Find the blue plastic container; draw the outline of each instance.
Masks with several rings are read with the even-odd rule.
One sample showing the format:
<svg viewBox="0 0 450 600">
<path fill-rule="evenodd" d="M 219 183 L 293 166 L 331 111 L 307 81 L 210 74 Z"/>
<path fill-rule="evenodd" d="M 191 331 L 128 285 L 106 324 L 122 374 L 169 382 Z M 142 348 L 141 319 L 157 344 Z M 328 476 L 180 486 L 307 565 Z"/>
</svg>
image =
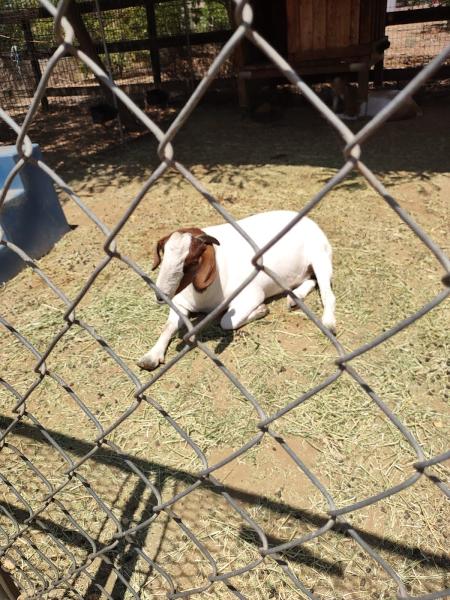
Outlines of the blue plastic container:
<svg viewBox="0 0 450 600">
<path fill-rule="evenodd" d="M 61 207 L 51 179 L 39 168 L 27 162 L 13 181 L 0 212 L 0 224 L 4 230 L 7 241 L 14 243 L 33 259 L 37 259 L 48 253 L 57 241 L 70 229 Z M 14 252 L 0 243 L 0 283 L 7 281 L 16 275 L 25 265 L 24 261 Z M 0 147 L 0 189 L 3 189 L 7 176 L 20 158 L 15 146 Z M 36 143 L 33 147 L 33 157 L 42 160 L 42 155 Z"/>
</svg>

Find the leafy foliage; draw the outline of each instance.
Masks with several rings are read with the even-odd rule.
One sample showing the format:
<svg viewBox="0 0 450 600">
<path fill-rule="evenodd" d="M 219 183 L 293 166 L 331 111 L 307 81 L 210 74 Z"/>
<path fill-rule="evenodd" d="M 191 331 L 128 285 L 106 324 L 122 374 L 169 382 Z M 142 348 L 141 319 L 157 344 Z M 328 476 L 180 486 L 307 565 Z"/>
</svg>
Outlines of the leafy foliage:
<svg viewBox="0 0 450 600">
<path fill-rule="evenodd" d="M 229 28 L 228 5 L 230 0 L 175 0 L 155 4 L 156 28 L 158 36 L 167 36 L 186 35 L 187 39 L 190 34 Z M 148 39 L 147 13 L 143 5 L 116 10 L 102 11 L 101 18 L 106 43 Z M 20 57 L 27 51 L 22 26 L 14 22 L 0 25 L 0 53 L 8 59 L 13 45 Z M 52 19 L 41 19 L 30 22 L 36 49 L 43 52 L 55 45 Z M 126 53 L 111 53 L 110 58 L 114 74 L 120 77 L 127 64 L 142 62 L 143 52 L 128 52 Z M 94 42 L 103 44 L 102 25 L 96 12 L 83 14 L 83 18 Z M 38 7 L 37 0 L 0 0 L 0 11 Z"/>
</svg>

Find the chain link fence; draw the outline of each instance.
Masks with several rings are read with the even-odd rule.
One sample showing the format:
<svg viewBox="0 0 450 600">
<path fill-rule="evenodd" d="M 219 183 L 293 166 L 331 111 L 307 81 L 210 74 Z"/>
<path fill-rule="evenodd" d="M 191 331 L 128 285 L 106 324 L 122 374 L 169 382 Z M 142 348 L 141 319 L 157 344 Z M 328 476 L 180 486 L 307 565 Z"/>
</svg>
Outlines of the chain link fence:
<svg viewBox="0 0 450 600">
<path fill-rule="evenodd" d="M 15 400 L 11 419 L 4 421 L 0 448 L 7 461 L 15 459 L 24 465 L 23 477 L 34 477 L 48 490 L 44 501 L 33 507 L 9 477 L 0 473 L 1 484 L 15 498 L 16 510 L 0 506 L 2 516 L 0 556 L 5 569 L 11 572 L 23 598 L 50 598 L 58 591 L 68 598 L 141 598 L 140 593 L 122 573 L 120 561 L 139 562 L 164 581 L 166 598 L 181 598 L 225 588 L 227 593 L 236 598 L 247 597 L 234 584 L 234 579 L 272 561 L 285 574 L 300 597 L 319 598 L 292 570 L 284 554 L 334 530 L 351 537 L 363 553 L 367 553 L 395 584 L 398 599 L 431 600 L 450 596 L 450 589 L 412 597 L 400 576 L 350 521 L 351 514 L 425 481 L 450 498 L 450 490 L 434 469 L 450 458 L 450 452 L 427 458 L 418 440 L 353 366 L 353 361 L 401 332 L 445 300 L 450 294 L 450 259 L 395 200 L 361 158 L 363 145 L 386 121 L 450 56 L 450 46 L 433 59 L 396 98 L 358 132 L 354 134 L 319 98 L 280 55 L 252 28 L 253 14 L 248 0 L 234 0 L 236 29 L 166 133 L 162 130 L 79 48 L 74 45 L 73 30 L 64 15 L 70 0 L 61 0 L 56 7 L 47 0 L 39 0 L 53 17 L 58 47 L 49 61 L 22 125 L 18 125 L 4 110 L 0 110 L 1 119 L 15 131 L 20 159 L 9 174 L 0 197 L 0 208 L 14 178 L 28 162 L 37 165 L 104 234 L 103 256 L 75 298 L 69 298 L 25 251 L 6 239 L 0 228 L 0 243 L 16 253 L 67 307 L 57 334 L 45 350 L 40 351 L 2 315 L 0 323 L 35 360 L 34 381 L 24 394 L 19 392 L 15 382 L 0 378 L 0 384 Z M 214 195 L 177 159 L 176 137 L 225 62 L 245 36 L 263 52 L 341 136 L 343 143 L 344 165 L 298 213 L 294 220 L 263 248 L 258 248 Z M 187 329 L 181 349 L 148 380 L 139 379 L 109 343 L 89 323 L 79 318 L 76 309 L 111 261 L 119 261 L 143 280 L 149 291 L 157 291 L 154 281 L 142 268 L 122 252 L 116 240 L 149 189 L 170 169 L 190 183 L 219 215 L 240 233 L 254 250 L 252 274 L 219 307 L 196 323 L 179 313 Z M 412 315 L 355 350 L 348 352 L 306 304 L 293 293 L 277 275 L 264 266 L 264 254 L 356 168 L 398 217 L 407 225 L 443 266 L 443 290 Z M 158 140 L 159 165 L 148 178 L 115 227 L 108 228 L 46 162 L 34 159 L 28 132 L 54 69 L 65 56 L 75 56 L 106 85 Z M 323 334 L 335 351 L 335 372 L 276 412 L 269 413 L 213 350 L 199 339 L 199 335 L 262 270 L 276 282 Z M 348 505 L 338 506 L 320 478 L 308 468 L 301 456 L 276 430 L 279 419 L 338 380 L 345 372 L 393 425 L 417 458 L 409 475 L 397 485 Z M 153 386 L 192 350 L 198 349 L 251 406 L 258 420 L 257 432 L 243 446 L 211 465 L 189 432 L 150 395 Z M 328 506 L 328 518 L 307 534 L 274 545 L 254 515 L 216 478 L 216 472 L 260 444 L 265 436 L 281 449 L 319 492 Z M 74 390 L 72 385 L 47 366 L 50 356 L 73 328 L 81 328 L 101 351 L 106 353 L 125 374 L 134 390 L 130 407 L 106 428 Z M 150 406 L 191 450 L 204 467 L 194 475 L 190 473 L 185 487 L 170 497 L 146 475 L 144 463 L 127 455 L 111 438 L 143 403 Z M 178 516 L 176 505 L 202 487 L 210 487 L 245 523 L 258 545 L 258 558 L 238 569 L 221 569 L 198 535 Z M 27 401 L 36 388 L 50 383 L 63 389 L 79 407 L 80 415 L 89 420 L 97 433 L 94 443 L 79 443 L 77 461 L 65 451 L 59 437 L 47 429 L 28 408 Z M 183 590 L 165 565 L 143 548 L 142 536 L 158 525 L 177 527 L 208 566 L 202 584 Z M 138 481 L 127 501 L 132 504 L 139 495 L 146 493 L 148 510 L 136 524 L 125 523 L 82 473 L 83 465 L 90 461 L 113 462 Z M 75 488 L 82 490 L 94 518 L 105 519 L 111 526 L 105 539 L 101 543 L 88 533 L 69 503 Z M 64 481 L 55 486 L 35 460 L 45 444 L 66 464 Z M 120 596 L 93 576 L 89 567 L 98 560 L 107 565 L 123 587 Z M 31 423 L 42 440 L 34 457 L 10 441 L 16 431 L 26 435 Z M 59 533 L 48 517 L 49 506 L 63 514 L 70 527 Z M 76 584 L 82 575 L 90 582 L 89 592 L 83 596 Z M 105 483 L 110 486 L 119 485 L 113 478 Z M 176 306 L 167 298 L 166 302 L 177 312 Z M 45 549 L 51 546 L 60 558 Z"/>
<path fill-rule="evenodd" d="M 450 42 L 450 25 L 448 20 L 438 19 L 431 21 L 425 22 L 414 22 L 387 26 L 386 33 L 390 42 L 390 48 L 385 52 L 384 61 L 384 67 L 388 69 L 419 67 L 427 63 Z M 450 5 L 444 0 L 440 2 L 427 2 L 423 1 L 413 2 L 388 2 L 388 11 L 395 12 L 399 11 L 412 14 L 417 10 L 444 7 Z"/>
</svg>

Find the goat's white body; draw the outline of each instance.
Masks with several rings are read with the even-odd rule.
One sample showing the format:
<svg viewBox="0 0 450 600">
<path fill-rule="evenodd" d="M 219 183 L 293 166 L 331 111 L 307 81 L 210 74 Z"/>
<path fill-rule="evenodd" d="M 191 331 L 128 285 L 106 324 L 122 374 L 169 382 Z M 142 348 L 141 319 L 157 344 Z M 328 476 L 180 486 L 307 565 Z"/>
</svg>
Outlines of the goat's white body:
<svg viewBox="0 0 450 600">
<path fill-rule="evenodd" d="M 371 90 L 369 93 L 368 100 L 361 103 L 358 114 L 353 116 L 343 113 L 338 114 L 339 117 L 344 120 L 355 120 L 359 118 L 370 118 L 374 117 L 384 109 L 400 92 L 400 90 Z M 397 111 L 398 118 L 411 118 L 422 114 L 420 109 L 416 103 L 411 97 L 405 101 Z M 395 119 L 395 113 L 392 118 Z"/>
<path fill-rule="evenodd" d="M 334 310 L 335 300 L 330 284 L 332 273 L 332 249 L 324 233 L 314 221 L 305 216 L 263 255 L 263 264 L 276 274 L 287 288 L 293 289 L 301 299 L 316 285 L 311 278 L 314 272 L 318 282 L 324 306 L 323 323 L 334 330 L 335 324 Z M 218 240 L 220 245 L 214 246 L 217 272 L 217 277 L 205 291 L 197 292 L 192 284 L 173 297 L 173 302 L 184 315 L 193 312 L 210 312 L 237 289 L 254 270 L 251 260 L 255 253 L 252 247 L 229 223 L 203 228 L 204 232 Z M 264 272 L 260 272 L 230 303 L 227 311 L 220 320 L 223 329 L 235 329 L 268 313 L 263 301 L 281 292 L 283 288 Z M 254 215 L 238 221 L 239 225 L 261 249 L 298 214 L 292 211 L 274 211 Z M 140 361 L 141 366 L 151 369 L 163 362 L 166 349 L 171 337 L 182 324 L 176 312 L 171 310 L 167 324 L 156 345 Z M 187 248 L 186 241 L 175 237 L 168 249 L 166 265 L 164 261 L 156 284 L 163 289 L 177 289 L 169 281 L 169 271 L 176 269 L 174 255 L 178 255 L 181 247 Z M 292 307 L 296 304 L 288 297 L 288 305 Z M 184 237 L 189 234 L 172 234 Z"/>
<path fill-rule="evenodd" d="M 232 226 L 227 223 L 202 229 L 206 233 L 214 237 L 220 242 L 220 246 L 215 246 L 215 251 L 218 277 L 210 287 L 203 292 L 197 292 L 192 284 L 173 298 L 175 304 L 190 312 L 210 312 L 242 283 L 254 269 L 251 261 L 255 251 Z M 326 253 L 331 259 L 331 247 L 326 237 L 316 223 L 305 217 L 288 232 L 271 248 L 263 255 L 263 263 L 280 277 L 288 288 L 297 287 L 305 278 L 314 257 L 317 253 Z M 238 221 L 239 225 L 259 247 L 263 246 L 295 217 L 296 213 L 288 211 L 279 211 L 258 214 Z M 241 296 L 247 296 L 252 292 L 262 293 L 265 300 L 283 290 L 265 272 L 260 272 L 257 276 L 232 302 L 237 302 Z"/>
<path fill-rule="evenodd" d="M 397 90 L 374 90 L 369 92 L 368 101 L 362 103 L 360 109 L 360 117 L 374 117 L 380 112 L 398 95 L 399 91 Z"/>
</svg>

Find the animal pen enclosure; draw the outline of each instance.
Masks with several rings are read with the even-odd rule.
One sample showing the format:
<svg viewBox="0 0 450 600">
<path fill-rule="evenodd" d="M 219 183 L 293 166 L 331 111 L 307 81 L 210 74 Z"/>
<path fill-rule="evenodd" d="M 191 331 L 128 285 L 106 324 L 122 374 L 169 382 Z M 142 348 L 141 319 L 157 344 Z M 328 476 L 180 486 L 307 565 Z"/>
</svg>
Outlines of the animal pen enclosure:
<svg viewBox="0 0 450 600">
<path fill-rule="evenodd" d="M 2 565 L 25 598 L 146 599 L 162 597 L 311 598 L 370 600 L 391 598 L 431 600 L 448 596 L 445 498 L 449 496 L 444 414 L 446 325 L 450 278 L 450 261 L 437 242 L 446 244 L 445 218 L 448 184 L 442 112 L 425 153 L 429 121 L 414 123 L 414 136 L 408 136 L 408 127 L 389 130 L 385 118 L 411 93 L 417 90 L 450 56 L 450 46 L 440 53 L 384 112 L 355 132 L 341 122 L 253 27 L 248 3 L 235 1 L 237 29 L 167 132 L 163 131 L 109 80 L 108 85 L 155 137 L 154 146 L 131 146 L 113 162 L 92 163 L 89 181 L 77 181 L 77 189 L 45 162 L 38 165 L 59 187 L 74 229 L 47 258 L 35 262 L 0 234 L 0 242 L 27 261 L 27 269 L 1 292 L 1 454 L 0 552 Z M 336 339 L 317 319 L 318 302 L 293 298 L 307 319 L 288 326 L 275 301 L 271 306 L 272 320 L 261 321 L 232 338 L 206 327 L 213 316 L 185 322 L 189 332 L 174 347 L 167 363 L 153 375 L 140 373 L 133 364 L 141 349 L 164 321 L 164 313 L 151 301 L 155 283 L 147 271 L 149 229 L 155 242 L 170 227 L 223 219 L 234 225 L 239 212 L 274 207 L 274 201 L 326 221 L 336 245 L 339 334 Z M 229 113 L 218 142 L 213 133 L 221 124 L 210 120 L 199 132 L 198 102 L 243 36 L 263 50 L 316 110 L 299 121 L 290 113 L 287 131 L 271 127 L 255 129 Z M 89 71 L 100 71 L 73 43 L 69 24 L 64 19 L 65 1 L 56 7 L 42 0 L 63 37 L 45 68 L 43 84 L 33 98 L 26 120 L 19 125 L 2 109 L 0 117 L 15 134 L 21 157 L 14 174 L 32 160 L 29 133 L 52 69 L 61 62 L 63 50 L 82 61 Z M 369 139 L 383 131 L 386 169 L 379 174 Z M 295 170 L 301 138 L 306 138 L 302 160 L 318 167 L 311 187 L 312 171 Z M 255 203 L 246 202 L 245 175 L 256 171 Z M 148 169 L 127 173 L 122 164 L 135 152 Z M 396 135 L 405 137 L 405 157 L 390 152 Z M 228 158 L 214 168 L 210 156 L 228 144 Z M 430 156 L 444 161 L 436 178 L 425 166 Z M 266 268 L 258 258 L 265 254 L 255 247 L 255 275 Z M 280 138 L 286 137 L 297 126 L 288 154 Z M 416 185 L 423 189 L 416 207 L 409 199 Z M 324 166 L 320 161 L 326 152 L 336 159 Z M 11 183 L 11 176 L 1 192 L 0 207 Z M 85 164 L 69 158 L 76 173 Z M 333 133 L 319 139 L 326 122 Z M 411 163 L 420 176 L 411 175 Z"/>
<path fill-rule="evenodd" d="M 136 99 L 142 92 L 162 79 L 163 85 L 188 91 L 205 73 L 212 58 L 230 37 L 229 0 L 209 0 L 205 3 L 194 0 L 99 0 L 100 15 L 94 0 L 78 1 L 78 8 L 100 56 L 104 58 L 105 44 L 109 54 L 114 78 Z M 24 113 L 54 48 L 52 25 L 47 13 L 36 0 L 9 0 L 0 6 L 0 97 L 3 107 L 16 114 Z M 312 40 L 311 26 L 306 30 L 304 51 L 309 52 L 308 60 L 302 64 L 304 73 L 322 71 L 321 80 L 329 80 L 337 66 L 336 55 L 342 58 L 344 73 L 351 63 L 348 53 L 356 50 L 356 61 L 375 59 L 374 48 L 367 40 L 375 41 L 383 35 L 382 15 L 385 10 L 383 3 L 363 3 L 363 10 L 359 11 L 359 2 L 353 3 L 350 16 L 347 4 L 334 20 L 333 2 L 327 10 L 326 2 L 304 3 L 304 12 L 311 17 L 311 7 L 318 11 L 322 28 L 316 24 L 313 46 L 316 54 L 312 56 L 308 40 Z M 387 81 L 407 80 L 450 41 L 450 32 L 447 25 L 450 18 L 450 6 L 430 7 L 428 2 L 422 1 L 402 6 L 398 1 L 387 15 L 386 30 L 391 46 L 385 53 L 384 75 Z M 58 64 L 49 81 L 43 101 L 44 107 L 50 104 L 53 108 L 86 104 L 103 95 L 90 71 L 73 57 L 65 57 Z M 287 34 L 295 56 L 295 44 L 299 43 L 297 14 L 293 4 L 283 2 L 273 21 L 272 41 L 287 56 Z M 317 54 L 328 18 L 335 21 L 334 32 L 345 39 L 339 48 L 332 48 L 332 59 L 324 60 Z M 236 71 L 230 58 L 222 66 L 217 78 L 225 84 L 231 85 Z M 271 24 L 264 3 L 259 3 L 263 10 L 262 17 L 257 15 L 264 32 Z M 441 78 L 448 77 L 448 65 L 441 69 Z M 357 19 L 359 13 L 360 23 L 348 20 L 346 28 L 344 16 Z M 287 33 L 287 8 L 290 12 L 290 25 Z M 354 45 L 358 39 L 361 22 L 361 44 Z M 378 18 L 372 22 L 369 13 L 374 13 Z M 337 39 L 332 36 L 329 42 L 332 47 Z"/>
</svg>

